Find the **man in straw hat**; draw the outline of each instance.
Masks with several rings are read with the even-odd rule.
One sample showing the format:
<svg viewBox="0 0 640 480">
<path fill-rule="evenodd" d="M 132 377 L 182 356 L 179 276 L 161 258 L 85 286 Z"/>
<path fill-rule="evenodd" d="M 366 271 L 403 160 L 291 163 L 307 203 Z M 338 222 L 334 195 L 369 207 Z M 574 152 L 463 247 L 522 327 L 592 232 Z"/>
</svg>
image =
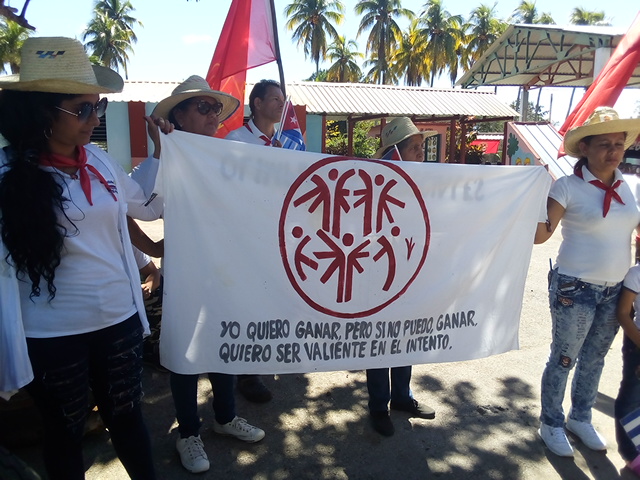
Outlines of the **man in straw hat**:
<svg viewBox="0 0 640 480">
<path fill-rule="evenodd" d="M 608 107 L 598 107 L 584 124 L 567 132 L 564 141 L 565 151 L 578 159 L 572 175 L 559 178 L 551 187 L 547 205 L 547 222 L 538 224 L 534 243 L 542 243 L 552 235 L 558 224 L 562 221 L 562 241 L 555 265 L 550 273 L 549 297 L 553 332 L 550 353 L 542 378 L 540 427 L 537 433 L 555 455 L 571 457 L 574 452 L 565 432 L 565 428 L 581 440 L 589 449 L 606 451 L 607 443 L 591 423 L 591 411 L 596 399 L 605 356 L 611 345 L 619 327 L 616 317 L 616 306 L 623 280 L 631 262 L 629 241 L 634 230 L 640 223 L 640 212 L 636 200 L 618 168 L 628 147 L 634 142 L 640 131 L 640 120 L 620 119 L 616 111 Z M 566 419 L 562 406 L 568 375 L 573 366 L 577 364 L 572 386 L 571 408 Z"/>
<path fill-rule="evenodd" d="M 392 436 L 396 431 L 390 417 L 389 406 L 394 410 L 408 412 L 411 416 L 427 419 L 435 419 L 435 410 L 427 405 L 421 404 L 413 398 L 410 386 L 412 367 L 407 365 L 401 367 L 370 369 L 366 370 L 367 386 L 369 397 L 368 405 L 373 428 L 383 436 Z M 381 134 L 381 141 L 382 145 L 375 154 L 375 158 L 416 162 L 424 162 L 424 141 L 428 137 L 438 133 L 433 131 L 421 132 L 408 117 L 397 117 L 384 127 Z"/>
<path fill-rule="evenodd" d="M 21 50 L 21 74 L 0 78 L 0 131 L 9 145 L 0 151 L 0 263 L 0 289 L 3 293 L 0 312 L 0 337 L 12 339 L 0 349 L 0 391 L 25 386 L 42 415 L 44 428 L 43 452 L 48 479 L 84 479 L 82 436 L 89 409 L 90 388 L 119 458 L 132 479 L 155 479 L 150 440 L 139 403 L 142 396 L 140 352 L 143 333 L 148 331 L 138 272 L 128 234 L 126 215 L 151 221 L 161 213 L 148 204 L 140 186 L 127 176 L 110 156 L 89 141 L 94 130 L 108 103 L 98 95 L 122 90 L 123 79 L 113 70 L 91 64 L 80 41 L 62 37 L 27 38 Z"/>
<path fill-rule="evenodd" d="M 153 179 L 157 173 L 160 152 L 159 129 L 168 134 L 173 128 L 197 135 L 213 136 L 217 131 L 219 124 L 233 114 L 240 105 L 239 100 L 225 93 L 211 89 L 206 80 L 194 74 L 176 87 L 171 95 L 159 102 L 151 116 L 145 117 L 155 146 L 154 154 L 143 162 L 142 166 L 132 172 L 132 176 L 144 184 L 152 202 L 163 202 L 161 198 L 152 196 Z M 199 374 L 189 375 L 170 372 L 170 385 L 178 422 L 179 437 L 176 442 L 176 447 L 184 468 L 193 473 L 205 472 L 211 467 L 199 432 L 201 426 L 198 410 L 198 397 L 197 393 Z M 216 433 L 232 436 L 249 443 L 260 441 L 265 435 L 264 431 L 251 425 L 244 419 L 236 415 L 234 391 L 235 376 L 221 373 L 203 372 L 208 374 L 214 396 L 212 405 L 215 413 L 213 429 Z M 161 349 L 182 358 L 187 352 L 176 351 L 171 337 L 162 336 Z"/>
<path fill-rule="evenodd" d="M 381 135 L 381 146 L 375 153 L 374 158 L 382 158 L 396 160 L 419 162 L 423 162 L 425 157 L 425 143 L 426 138 L 436 135 L 437 131 L 420 131 L 408 117 L 397 117 L 386 125 L 383 129 Z M 394 158 L 396 150 L 397 151 L 400 158 Z"/>
</svg>

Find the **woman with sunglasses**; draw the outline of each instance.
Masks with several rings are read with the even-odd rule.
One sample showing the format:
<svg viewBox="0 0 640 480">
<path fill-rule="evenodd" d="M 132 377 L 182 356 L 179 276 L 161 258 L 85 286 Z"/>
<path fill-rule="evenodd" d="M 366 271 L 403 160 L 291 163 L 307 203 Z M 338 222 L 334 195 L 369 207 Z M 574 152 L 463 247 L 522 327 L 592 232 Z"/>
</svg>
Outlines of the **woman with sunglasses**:
<svg viewBox="0 0 640 480">
<path fill-rule="evenodd" d="M 169 134 L 173 128 L 198 135 L 213 136 L 217 131 L 219 124 L 233 114 L 241 103 L 232 96 L 211 89 L 204 79 L 195 75 L 190 77 L 174 89 L 172 95 L 162 100 L 156 107 L 150 117 L 146 117 L 149 129 L 149 134 L 154 143 L 155 153 L 132 172 L 132 177 L 142 185 L 151 200 L 151 204 L 163 204 L 163 199 L 152 195 L 160 154 L 159 130 Z M 171 372 L 170 377 L 171 390 L 176 410 L 179 434 L 176 445 L 183 467 L 193 473 L 205 472 L 211 467 L 199 433 L 201 425 L 198 413 L 197 392 L 199 375 L 188 375 Z M 235 410 L 234 384 L 235 375 L 207 372 L 213 391 L 213 400 L 212 404 L 215 416 L 213 429 L 216 433 L 232 436 L 249 443 L 260 441 L 265 435 L 264 431 L 247 423 L 245 419 L 238 417 Z M 170 343 L 172 339 L 163 339 L 163 347 Z"/>
<path fill-rule="evenodd" d="M 10 144 L 0 152 L 0 274 L 1 303 L 0 325 L 5 333 L 13 320 L 25 333 L 13 340 L 25 343 L 33 379 L 26 387 L 42 414 L 44 426 L 43 454 L 49 479 L 83 479 L 82 435 L 89 408 L 90 388 L 116 451 L 131 479 L 155 479 L 149 436 L 141 414 L 141 350 L 143 333 L 148 332 L 137 266 L 127 232 L 126 214 L 151 221 L 161 213 L 151 205 L 145 206 L 146 198 L 140 186 L 126 175 L 119 165 L 101 149 L 88 143 L 108 103 L 98 95 L 122 90 L 122 77 L 108 68 L 92 66 L 81 43 L 72 38 L 43 38 L 26 39 L 21 52 L 21 73 L 0 79 L 0 132 Z M 7 358 L 0 351 L 0 390 L 7 390 L 6 377 L 23 365 L 16 365 L 16 358 Z M 10 304 L 15 315 L 5 315 Z"/>
</svg>

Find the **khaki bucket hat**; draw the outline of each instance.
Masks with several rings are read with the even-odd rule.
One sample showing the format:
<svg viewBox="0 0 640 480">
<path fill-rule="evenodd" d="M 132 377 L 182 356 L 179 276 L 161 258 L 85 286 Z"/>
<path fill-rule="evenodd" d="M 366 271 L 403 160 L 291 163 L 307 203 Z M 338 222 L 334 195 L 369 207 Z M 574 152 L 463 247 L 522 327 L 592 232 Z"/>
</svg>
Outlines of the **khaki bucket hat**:
<svg viewBox="0 0 640 480">
<path fill-rule="evenodd" d="M 25 40 L 21 52 L 20 73 L 0 77 L 0 89 L 11 90 L 76 94 L 116 93 L 122 90 L 124 83 L 120 75 L 113 70 L 102 66 L 92 65 L 81 43 L 77 40 L 65 37 L 34 37 Z"/>
<path fill-rule="evenodd" d="M 222 111 L 218 118 L 221 123 L 231 116 L 237 109 L 240 105 L 240 101 L 231 95 L 212 89 L 203 77 L 192 75 L 174 89 L 171 95 L 158 103 L 153 112 L 153 116 L 168 118 L 170 111 L 181 102 L 193 97 L 204 96 L 212 97 L 218 101 L 223 105 Z"/>
<path fill-rule="evenodd" d="M 386 125 L 383 129 L 381 135 L 381 142 L 382 146 L 377 150 L 374 158 L 380 158 L 388 147 L 395 145 L 414 135 L 422 135 L 423 139 L 437 134 L 439 132 L 433 131 L 420 131 L 408 117 L 397 117 Z"/>
<path fill-rule="evenodd" d="M 581 126 L 575 127 L 568 131 L 564 138 L 564 151 L 569 155 L 578 158 L 581 156 L 579 148 L 580 141 L 586 137 L 590 136 L 621 132 L 626 133 L 625 150 L 633 144 L 640 133 L 640 119 L 620 119 L 618 113 L 613 108 L 607 107 L 597 107 L 587 120 Z"/>
</svg>

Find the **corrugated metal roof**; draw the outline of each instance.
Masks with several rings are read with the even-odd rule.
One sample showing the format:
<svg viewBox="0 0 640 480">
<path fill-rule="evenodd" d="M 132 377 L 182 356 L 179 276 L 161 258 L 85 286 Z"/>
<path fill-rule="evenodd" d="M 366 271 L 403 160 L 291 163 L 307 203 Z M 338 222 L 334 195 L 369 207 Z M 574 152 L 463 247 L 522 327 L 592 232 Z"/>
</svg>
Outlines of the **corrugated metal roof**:
<svg viewBox="0 0 640 480">
<path fill-rule="evenodd" d="M 419 118 L 430 118 L 464 116 L 472 116 L 481 118 L 504 117 L 517 117 L 518 113 L 500 101 L 494 93 L 455 89 L 434 89 L 430 88 L 352 83 L 302 82 L 287 85 L 287 94 L 291 96 L 293 104 L 307 105 L 307 114 L 325 114 L 329 117 L 344 117 L 351 115 L 356 118 L 370 116 L 407 116 Z"/>
<path fill-rule="evenodd" d="M 540 156 L 540 160 L 542 164 L 547 166 L 549 171 L 554 179 L 571 174 L 576 160 L 575 158 L 568 156 L 557 158 L 557 154 L 562 142 L 562 137 L 552 125 L 548 124 L 535 124 L 519 123 L 515 122 L 510 125 L 519 133 L 532 148 L 534 152 Z"/>
<path fill-rule="evenodd" d="M 436 118 L 441 117 L 472 116 L 480 118 L 517 117 L 518 113 L 500 101 L 494 93 L 459 89 L 435 89 L 429 88 L 347 83 L 313 82 L 302 82 L 287 84 L 287 92 L 295 105 L 306 105 L 308 114 L 326 114 L 330 119 L 345 118 L 351 114 L 354 118 L 366 116 L 407 116 L 419 118 Z M 180 82 L 150 82 L 126 81 L 122 93 L 106 95 L 110 101 L 140 101 L 148 103 L 156 103 L 169 95 Z M 245 104 L 247 104 L 252 85 L 248 83 L 245 95 Z"/>
</svg>

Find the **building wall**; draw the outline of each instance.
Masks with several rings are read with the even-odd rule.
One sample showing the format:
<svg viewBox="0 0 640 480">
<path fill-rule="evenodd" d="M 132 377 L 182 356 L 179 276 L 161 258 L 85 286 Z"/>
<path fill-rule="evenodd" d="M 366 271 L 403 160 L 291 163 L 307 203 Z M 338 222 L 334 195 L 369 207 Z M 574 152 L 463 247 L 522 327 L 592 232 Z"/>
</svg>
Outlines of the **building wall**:
<svg viewBox="0 0 640 480">
<path fill-rule="evenodd" d="M 131 146 L 129 130 L 129 124 L 128 105 L 124 102 L 110 102 L 108 108 L 108 113 L 106 116 L 106 121 L 108 153 L 128 172 L 131 170 Z"/>
</svg>

